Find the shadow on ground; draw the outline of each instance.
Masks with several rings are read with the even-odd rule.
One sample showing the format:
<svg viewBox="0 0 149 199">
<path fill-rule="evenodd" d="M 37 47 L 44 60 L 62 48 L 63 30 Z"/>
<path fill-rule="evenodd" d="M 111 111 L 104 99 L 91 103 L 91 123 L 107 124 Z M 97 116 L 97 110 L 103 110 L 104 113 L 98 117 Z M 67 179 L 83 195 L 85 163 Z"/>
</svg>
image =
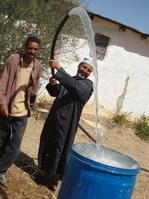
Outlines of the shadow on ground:
<svg viewBox="0 0 149 199">
<path fill-rule="evenodd" d="M 42 172 L 35 163 L 33 158 L 32 158 L 26 154 L 22 152 L 20 152 L 19 156 L 15 162 L 15 165 L 22 170 L 28 174 L 29 174 L 29 175 L 32 179 L 33 180 L 39 185 L 42 185 L 47 187 L 48 189 L 49 187 L 47 180 L 43 177 L 43 173 Z"/>
</svg>

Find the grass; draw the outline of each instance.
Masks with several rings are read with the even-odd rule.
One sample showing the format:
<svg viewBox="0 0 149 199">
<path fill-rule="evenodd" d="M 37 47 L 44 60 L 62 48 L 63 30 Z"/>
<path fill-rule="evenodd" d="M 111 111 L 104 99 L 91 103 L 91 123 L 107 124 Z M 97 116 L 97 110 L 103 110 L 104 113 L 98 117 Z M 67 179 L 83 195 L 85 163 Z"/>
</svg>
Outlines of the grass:
<svg viewBox="0 0 149 199">
<path fill-rule="evenodd" d="M 136 134 L 140 139 L 145 141 L 148 142 L 149 142 L 149 117 L 148 117 L 144 115 L 142 115 L 142 116 L 135 121 L 136 122 L 131 123 L 135 130 Z M 128 118 L 128 114 L 126 113 L 122 113 L 120 114 L 115 114 L 112 118 L 112 122 L 117 125 L 120 126 L 126 125 L 130 122 Z"/>
<path fill-rule="evenodd" d="M 134 123 L 134 127 L 136 131 L 136 135 L 139 136 L 140 139 L 145 141 L 149 142 L 149 117 L 148 117 L 144 115 L 142 116 Z"/>
<path fill-rule="evenodd" d="M 128 123 L 129 122 L 128 115 L 129 114 L 123 113 L 119 114 L 115 114 L 112 118 L 112 122 L 120 126 L 121 126 Z"/>
</svg>

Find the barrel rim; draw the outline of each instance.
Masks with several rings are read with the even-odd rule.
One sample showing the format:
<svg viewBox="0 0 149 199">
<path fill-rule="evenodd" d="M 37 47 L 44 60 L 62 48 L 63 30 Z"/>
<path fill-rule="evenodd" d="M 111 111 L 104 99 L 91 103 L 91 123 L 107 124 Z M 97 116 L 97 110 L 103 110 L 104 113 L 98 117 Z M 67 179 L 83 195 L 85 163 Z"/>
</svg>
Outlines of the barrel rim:
<svg viewBox="0 0 149 199">
<path fill-rule="evenodd" d="M 127 168 L 121 168 L 108 165 L 98 162 L 97 162 L 86 157 L 80 154 L 76 151 L 74 150 L 74 146 L 75 146 L 79 144 L 74 144 L 70 151 L 70 154 L 74 156 L 73 157 L 79 161 L 80 161 L 84 164 L 95 169 L 105 171 L 110 173 L 114 173 L 124 175 L 135 175 L 139 173 L 139 166 L 137 162 L 137 161 L 134 160 L 130 157 L 115 150 L 111 149 L 107 147 L 105 147 L 103 148 L 109 149 L 117 153 L 119 153 L 128 157 L 128 158 L 133 160 L 138 166 L 138 168 L 129 169 Z M 88 145 L 89 144 L 83 143 L 81 143 L 78 145 L 82 144 Z"/>
</svg>

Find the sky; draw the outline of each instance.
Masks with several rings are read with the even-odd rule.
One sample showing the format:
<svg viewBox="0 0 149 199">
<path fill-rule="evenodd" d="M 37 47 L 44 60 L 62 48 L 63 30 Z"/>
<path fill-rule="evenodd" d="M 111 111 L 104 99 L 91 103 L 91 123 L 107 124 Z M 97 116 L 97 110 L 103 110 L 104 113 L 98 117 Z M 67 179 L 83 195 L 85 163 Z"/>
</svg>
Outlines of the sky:
<svg viewBox="0 0 149 199">
<path fill-rule="evenodd" d="M 121 23 L 127 26 L 129 26 L 139 31 L 144 33 L 149 34 L 149 0 L 82 0 L 81 3 L 82 1 L 87 8 L 87 9 L 95 13 L 111 19 Z"/>
</svg>

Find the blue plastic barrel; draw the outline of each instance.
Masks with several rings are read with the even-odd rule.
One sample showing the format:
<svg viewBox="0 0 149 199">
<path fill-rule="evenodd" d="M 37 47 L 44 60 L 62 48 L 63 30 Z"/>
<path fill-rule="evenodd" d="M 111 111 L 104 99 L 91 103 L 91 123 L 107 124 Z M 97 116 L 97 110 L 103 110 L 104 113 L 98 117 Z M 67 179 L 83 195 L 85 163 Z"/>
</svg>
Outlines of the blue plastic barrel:
<svg viewBox="0 0 149 199">
<path fill-rule="evenodd" d="M 131 158 L 125 155 L 111 149 L 103 147 L 105 155 L 111 156 L 114 161 L 118 161 L 122 164 L 124 168 L 120 168 L 112 166 L 107 165 L 90 159 L 82 155 L 86 149 L 89 151 L 96 148 L 96 145 L 86 144 L 74 144 L 70 152 L 70 157 L 67 163 L 64 175 L 60 189 L 58 195 L 58 199 L 129 199 L 131 198 L 136 179 L 136 177 L 139 172 L 139 167 L 137 162 Z"/>
</svg>

